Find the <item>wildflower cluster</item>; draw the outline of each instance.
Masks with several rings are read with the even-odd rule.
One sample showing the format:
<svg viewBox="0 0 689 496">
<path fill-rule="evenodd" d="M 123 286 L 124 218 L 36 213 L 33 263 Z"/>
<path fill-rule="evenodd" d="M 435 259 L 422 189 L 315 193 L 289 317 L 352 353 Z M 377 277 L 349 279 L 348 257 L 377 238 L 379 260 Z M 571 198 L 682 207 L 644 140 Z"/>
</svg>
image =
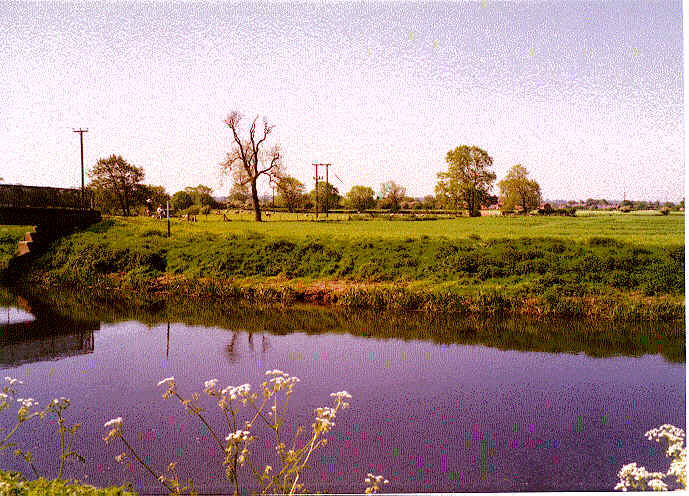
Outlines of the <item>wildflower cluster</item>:
<svg viewBox="0 0 689 496">
<path fill-rule="evenodd" d="M 366 485 L 365 494 L 373 494 L 378 493 L 381 489 L 382 485 L 386 485 L 390 482 L 381 475 L 375 476 L 368 472 L 365 482 Z"/>
<path fill-rule="evenodd" d="M 686 459 L 685 434 L 683 430 L 669 424 L 665 424 L 659 427 L 649 430 L 645 435 L 647 439 L 656 441 L 665 444 L 665 453 L 671 460 L 668 472 L 648 472 L 646 468 L 635 463 L 624 465 L 618 474 L 619 481 L 614 489 L 625 491 L 634 490 L 645 491 L 649 490 L 658 491 L 668 490 L 669 486 L 667 478 L 672 477 L 680 488 L 686 489 L 687 485 L 686 472 Z"/>
<path fill-rule="evenodd" d="M 234 494 L 239 494 L 239 476 L 241 471 L 249 471 L 259 485 L 261 494 L 293 494 L 297 491 L 305 491 L 299 480 L 302 472 L 306 467 L 313 452 L 328 442 L 323 436 L 335 426 L 334 418 L 339 410 L 348 408 L 352 396 L 345 391 L 332 393 L 333 402 L 331 406 L 317 408 L 310 436 L 299 442 L 304 427 L 297 428 L 289 449 L 283 439 L 283 427 L 290 397 L 300 379 L 280 370 L 274 369 L 266 372 L 266 380 L 262 382 L 259 392 L 253 392 L 250 384 L 221 387 L 215 378 L 204 381 L 202 393 L 216 401 L 229 434 L 220 437 L 206 418 L 206 412 L 201 405 L 201 394 L 193 393 L 190 398 L 184 398 L 177 389 L 174 377 L 164 378 L 157 386 L 165 386 L 164 399 L 177 398 L 188 413 L 196 415 L 211 434 L 218 446 L 227 479 L 232 485 Z M 168 465 L 168 471 L 173 473 L 172 477 L 156 472 L 145 463 L 127 441 L 122 432 L 122 419 L 118 417 L 104 424 L 110 430 L 104 439 L 108 442 L 114 438 L 120 439 L 128 450 L 116 456 L 116 460 L 120 463 L 137 461 L 141 465 L 173 494 L 180 494 L 186 491 L 193 493 L 193 485 L 190 480 L 184 488 L 178 482 L 175 462 Z M 262 470 L 255 466 L 251 456 L 250 446 L 258 437 L 253 431 L 259 425 L 264 425 L 276 440 L 277 465 L 265 465 Z M 366 492 L 377 492 L 385 481 L 369 474 L 372 483 Z"/>
<path fill-rule="evenodd" d="M 57 479 L 61 479 L 63 474 L 66 460 L 74 458 L 84 463 L 85 459 L 78 453 L 71 448 L 76 434 L 80 427 L 79 423 L 67 428 L 63 412 L 70 407 L 70 400 L 64 397 L 52 399 L 44 409 L 39 410 L 39 402 L 31 397 L 23 398 L 18 396 L 18 387 L 24 384 L 21 380 L 8 376 L 4 378 L 5 383 L 0 394 L 0 411 L 10 409 L 14 404 L 18 404 L 16 423 L 0 441 L 0 451 L 14 447 L 13 453 L 27 462 L 36 476 L 40 476 L 33 463 L 33 456 L 31 452 L 17 447 L 11 440 L 12 436 L 27 422 L 36 418 L 43 420 L 50 415 L 55 417 L 58 425 L 57 433 L 61 452 L 58 465 Z M 5 430 L 0 428 L 0 432 Z"/>
</svg>

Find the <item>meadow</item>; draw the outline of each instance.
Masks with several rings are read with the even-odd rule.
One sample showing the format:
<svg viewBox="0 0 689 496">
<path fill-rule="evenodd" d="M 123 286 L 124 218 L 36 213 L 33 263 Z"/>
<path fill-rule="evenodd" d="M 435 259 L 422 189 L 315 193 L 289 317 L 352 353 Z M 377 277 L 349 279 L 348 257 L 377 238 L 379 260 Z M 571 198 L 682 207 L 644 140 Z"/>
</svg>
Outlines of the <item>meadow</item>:
<svg viewBox="0 0 689 496">
<path fill-rule="evenodd" d="M 663 216 L 654 211 L 644 211 L 624 214 L 616 212 L 579 211 L 576 217 L 546 216 L 511 216 L 485 215 L 477 218 L 441 216 L 406 216 L 385 215 L 372 218 L 368 215 L 330 214 L 327 221 L 322 213 L 317 223 L 313 214 L 294 214 L 279 212 L 272 213 L 269 218 L 264 215 L 265 222 L 255 223 L 251 212 L 231 213 L 225 214 L 229 221 L 223 221 L 223 216 L 214 214 L 196 216 L 199 222 L 187 222 L 172 218 L 173 233 L 256 234 L 279 237 L 304 238 L 308 237 L 346 240 L 361 239 L 399 239 L 429 237 L 436 238 L 460 239 L 478 236 L 483 239 L 535 237 L 553 237 L 582 241 L 592 237 L 605 236 L 616 240 L 643 245 L 664 246 L 684 243 L 684 215 L 680 213 Z M 166 229 L 165 221 L 136 217 L 134 218 L 117 218 L 135 230 L 147 230 L 153 228 Z"/>
<path fill-rule="evenodd" d="M 49 252 L 18 272 L 6 274 L 6 278 L 53 286 L 87 286 L 270 302 L 316 301 L 354 307 L 481 313 L 510 312 L 616 318 L 679 318 L 684 312 L 684 216 L 618 214 L 565 217 L 514 217 L 446 218 L 431 220 L 390 216 L 368 220 L 303 221 L 287 214 L 274 214 L 260 225 L 232 212 L 226 222 L 221 215 L 198 216 L 198 222 L 171 220 L 171 237 L 167 237 L 167 221 L 147 218 L 111 218 L 56 242 Z"/>
</svg>

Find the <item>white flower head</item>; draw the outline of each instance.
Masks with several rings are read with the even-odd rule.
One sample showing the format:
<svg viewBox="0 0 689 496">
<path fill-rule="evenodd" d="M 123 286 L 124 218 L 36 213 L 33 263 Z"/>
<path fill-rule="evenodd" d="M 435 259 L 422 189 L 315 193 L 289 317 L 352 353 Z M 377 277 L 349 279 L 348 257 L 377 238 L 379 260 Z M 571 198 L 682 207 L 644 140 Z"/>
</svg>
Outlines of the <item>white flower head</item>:
<svg viewBox="0 0 689 496">
<path fill-rule="evenodd" d="M 29 410 L 34 406 L 38 406 L 38 402 L 32 398 L 17 398 L 17 402 L 19 402 L 22 406 L 20 407 Z"/>
<path fill-rule="evenodd" d="M 216 388 L 218 381 L 217 379 L 211 379 L 204 382 L 204 392 L 210 395 L 216 393 Z"/>
<path fill-rule="evenodd" d="M 346 391 L 339 391 L 341 392 L 331 393 L 330 396 L 333 397 L 338 398 L 342 400 L 347 399 L 352 399 L 352 396 Z"/>
<path fill-rule="evenodd" d="M 117 430 L 121 429 L 122 424 L 123 420 L 121 416 L 116 418 L 112 419 L 105 423 L 103 427 L 109 428 L 113 428 L 111 429 Z"/>
<path fill-rule="evenodd" d="M 235 431 L 237 432 L 231 433 L 226 437 L 226 441 L 235 442 L 245 441 L 249 440 L 250 436 L 250 431 L 240 430 Z"/>
<path fill-rule="evenodd" d="M 7 376 L 5 377 L 5 381 L 9 383 L 10 386 L 17 384 L 25 384 L 21 380 Z"/>
<path fill-rule="evenodd" d="M 381 486 L 389 483 L 390 482 L 381 475 L 376 476 L 369 472 L 365 481 L 366 486 L 365 494 L 374 494 L 380 492 Z"/>
<path fill-rule="evenodd" d="M 232 400 L 239 398 L 245 398 L 249 396 L 251 389 L 250 384 L 243 384 L 239 386 L 228 386 L 221 391 L 222 395 L 227 397 Z"/>
<path fill-rule="evenodd" d="M 175 379 L 174 376 L 170 377 L 163 379 L 157 383 L 157 386 L 160 386 L 166 384 L 174 384 L 175 380 Z"/>
</svg>

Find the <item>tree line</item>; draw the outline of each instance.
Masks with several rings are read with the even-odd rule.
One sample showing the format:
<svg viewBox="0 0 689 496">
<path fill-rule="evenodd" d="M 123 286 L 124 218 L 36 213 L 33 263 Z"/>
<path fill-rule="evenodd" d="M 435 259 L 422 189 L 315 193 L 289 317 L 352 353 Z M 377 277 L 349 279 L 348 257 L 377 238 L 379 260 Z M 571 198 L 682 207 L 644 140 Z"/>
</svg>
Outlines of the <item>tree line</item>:
<svg viewBox="0 0 689 496">
<path fill-rule="evenodd" d="M 286 172 L 278 144 L 271 143 L 270 138 L 274 127 L 264 118 L 260 124 L 258 115 L 244 130 L 244 118 L 238 111 L 232 111 L 223 122 L 231 134 L 231 149 L 219 165 L 224 175 L 232 179 L 232 185 L 224 205 L 212 197 L 212 189 L 203 185 L 188 187 L 170 196 L 163 187 L 143 184 L 145 176 L 143 168 L 130 164 L 118 154 L 99 160 L 89 173 L 91 180 L 89 187 L 94 191 L 95 207 L 105 213 L 120 213 L 127 216 L 143 211 L 147 201 L 155 207 L 169 201 L 174 211 L 181 212 L 195 209 L 195 213 L 220 208 L 251 208 L 256 221 L 262 221 L 261 209 L 267 206 L 258 195 L 258 181 L 263 177 L 267 179 L 272 191 L 270 206 L 283 208 L 291 212 L 317 209 L 321 212 L 343 208 L 361 212 L 374 209 L 381 209 L 393 212 L 403 209 L 418 209 L 464 211 L 470 216 L 478 216 L 485 207 L 499 208 L 504 212 L 527 213 L 543 206 L 540 186 L 537 181 L 529 177 L 529 171 L 521 164 L 515 164 L 498 184 L 499 195 L 490 194 L 497 179 L 493 169 L 493 159 L 486 151 L 476 146 L 463 145 L 447 152 L 445 159 L 447 170 L 438 172 L 435 195 L 427 195 L 421 200 L 408 196 L 405 188 L 393 181 L 383 182 L 377 192 L 367 185 L 355 185 L 343 196 L 332 183 L 321 182 L 309 192 L 303 183 Z M 607 204 L 605 200 L 588 199 L 585 206 L 589 207 Z"/>
</svg>

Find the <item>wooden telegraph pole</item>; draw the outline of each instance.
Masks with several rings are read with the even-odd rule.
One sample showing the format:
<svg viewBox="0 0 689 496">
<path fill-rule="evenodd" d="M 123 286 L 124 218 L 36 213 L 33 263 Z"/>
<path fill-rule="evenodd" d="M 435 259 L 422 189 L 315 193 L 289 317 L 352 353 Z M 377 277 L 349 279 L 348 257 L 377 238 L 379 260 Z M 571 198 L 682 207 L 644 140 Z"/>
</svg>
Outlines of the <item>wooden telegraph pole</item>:
<svg viewBox="0 0 689 496">
<path fill-rule="evenodd" d="M 73 132 L 80 134 L 81 156 L 81 200 L 82 210 L 85 206 L 85 195 L 84 174 L 84 158 L 83 135 L 84 133 L 88 132 L 88 129 L 79 129 L 77 130 L 73 129 Z"/>
<path fill-rule="evenodd" d="M 315 169 L 315 174 L 314 178 L 315 182 L 315 218 L 317 221 L 318 217 L 318 180 L 323 178 L 318 176 L 318 166 L 323 164 L 314 163 L 311 165 L 314 165 Z"/>
<path fill-rule="evenodd" d="M 328 192 L 327 188 L 328 182 L 328 167 L 333 164 L 327 163 L 313 163 L 315 170 L 315 178 L 314 176 L 316 187 L 315 186 L 316 196 L 316 220 L 318 217 L 318 181 L 324 177 L 318 176 L 318 167 L 323 165 L 326 169 L 326 183 L 325 212 L 327 219 L 328 213 Z"/>
</svg>

